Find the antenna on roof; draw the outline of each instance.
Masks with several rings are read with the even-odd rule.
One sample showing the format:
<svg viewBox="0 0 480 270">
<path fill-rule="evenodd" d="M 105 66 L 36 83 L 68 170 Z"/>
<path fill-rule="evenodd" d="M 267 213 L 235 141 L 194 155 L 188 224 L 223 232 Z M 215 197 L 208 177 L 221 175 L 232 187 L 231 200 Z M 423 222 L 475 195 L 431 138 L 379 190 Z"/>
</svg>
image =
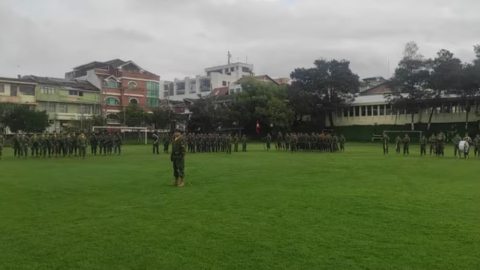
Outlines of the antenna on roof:
<svg viewBox="0 0 480 270">
<path fill-rule="evenodd" d="M 232 55 L 231 54 L 229 50 L 227 55 L 228 57 L 228 64 L 232 63 L 231 62 L 231 59 Z"/>
</svg>

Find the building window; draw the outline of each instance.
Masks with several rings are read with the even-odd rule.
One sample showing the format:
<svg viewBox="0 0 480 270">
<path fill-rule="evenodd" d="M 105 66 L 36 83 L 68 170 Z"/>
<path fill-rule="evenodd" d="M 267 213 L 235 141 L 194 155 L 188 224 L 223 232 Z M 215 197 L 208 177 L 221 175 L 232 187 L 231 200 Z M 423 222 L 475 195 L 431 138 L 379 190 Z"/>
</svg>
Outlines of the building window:
<svg viewBox="0 0 480 270">
<path fill-rule="evenodd" d="M 235 70 L 233 66 L 230 70 L 233 72 Z"/>
<path fill-rule="evenodd" d="M 55 93 L 55 89 L 54 87 L 44 86 L 41 89 L 41 93 L 44 94 L 53 94 Z"/>
<path fill-rule="evenodd" d="M 92 106 L 88 105 L 80 105 L 80 114 L 91 114 L 92 112 Z"/>
<path fill-rule="evenodd" d="M 225 73 L 228 73 L 229 71 L 229 69 L 227 67 L 225 70 Z"/>
<path fill-rule="evenodd" d="M 107 88 L 118 88 L 118 85 L 117 81 L 116 81 L 112 79 L 111 79 L 109 80 L 108 80 L 106 84 Z"/>
<path fill-rule="evenodd" d="M 119 105 L 120 103 L 118 99 L 113 97 L 108 97 L 106 100 L 106 105 Z"/>
<path fill-rule="evenodd" d="M 134 82 L 132 81 L 128 83 L 128 88 L 132 90 L 133 90 L 137 88 L 137 84 Z"/>
<path fill-rule="evenodd" d="M 392 105 L 391 104 L 387 104 L 386 107 L 386 115 L 392 115 Z"/>
<path fill-rule="evenodd" d="M 358 117 L 360 116 L 360 108 L 362 107 L 356 106 L 355 109 L 355 116 Z"/>
<path fill-rule="evenodd" d="M 69 95 L 78 96 L 83 96 L 83 92 L 75 90 L 69 90 Z"/>
<path fill-rule="evenodd" d="M 177 91 L 180 91 L 185 90 L 185 83 L 183 82 L 181 83 L 177 83 Z"/>
<path fill-rule="evenodd" d="M 227 82 L 226 81 L 222 81 L 222 86 L 227 86 Z"/>
<path fill-rule="evenodd" d="M 62 113 L 68 113 L 68 105 L 64 104 L 59 104 L 59 112 Z"/>
<path fill-rule="evenodd" d="M 343 115 L 344 117 L 348 117 L 349 113 L 349 108 L 343 108 Z"/>
<path fill-rule="evenodd" d="M 138 105 L 138 100 L 133 98 L 134 99 L 130 99 L 130 105 Z"/>
<path fill-rule="evenodd" d="M 372 108 L 373 114 L 373 116 L 378 116 L 379 115 L 378 106 L 379 105 L 373 105 L 373 110 Z"/>
<path fill-rule="evenodd" d="M 117 120 L 119 119 L 119 115 L 114 113 L 111 113 L 107 115 L 107 119 L 112 120 Z"/>
<path fill-rule="evenodd" d="M 385 105 L 380 105 L 380 116 L 384 116 L 385 114 Z"/>
<path fill-rule="evenodd" d="M 53 113 L 56 112 L 56 108 L 55 103 L 50 103 L 48 104 L 47 105 L 47 112 Z"/>
<path fill-rule="evenodd" d="M 147 107 L 157 107 L 159 106 L 159 102 L 158 98 L 147 98 Z"/>
<path fill-rule="evenodd" d="M 251 73 L 250 69 L 246 67 L 242 67 L 242 72 L 247 73 Z"/>
<path fill-rule="evenodd" d="M 349 107 L 348 110 L 348 115 L 351 117 L 355 116 L 354 115 L 354 107 Z"/>
<path fill-rule="evenodd" d="M 5 88 L 3 84 L 0 84 L 0 93 L 5 93 Z"/>
</svg>

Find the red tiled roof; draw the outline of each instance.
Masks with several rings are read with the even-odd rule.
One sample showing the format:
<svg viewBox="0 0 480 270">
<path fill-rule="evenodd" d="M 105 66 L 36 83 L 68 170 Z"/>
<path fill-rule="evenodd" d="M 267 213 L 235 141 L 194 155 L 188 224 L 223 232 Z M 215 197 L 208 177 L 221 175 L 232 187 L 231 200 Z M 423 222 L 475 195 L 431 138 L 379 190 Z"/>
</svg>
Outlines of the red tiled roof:
<svg viewBox="0 0 480 270">
<path fill-rule="evenodd" d="M 213 89 L 211 93 L 210 92 L 210 96 L 221 96 L 228 95 L 229 91 L 228 87 L 220 87 L 222 88 L 217 88 Z"/>
</svg>

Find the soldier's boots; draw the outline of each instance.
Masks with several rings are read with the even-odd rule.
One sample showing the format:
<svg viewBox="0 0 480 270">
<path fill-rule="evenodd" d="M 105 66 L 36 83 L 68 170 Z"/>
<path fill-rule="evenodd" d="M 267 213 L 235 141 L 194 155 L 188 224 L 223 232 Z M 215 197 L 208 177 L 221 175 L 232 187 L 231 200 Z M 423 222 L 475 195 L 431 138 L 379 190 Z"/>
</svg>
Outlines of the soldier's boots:
<svg viewBox="0 0 480 270">
<path fill-rule="evenodd" d="M 183 187 L 184 185 L 184 179 L 185 178 L 181 177 L 179 179 L 178 187 Z"/>
<path fill-rule="evenodd" d="M 174 183 L 174 185 L 172 186 L 177 187 L 179 183 L 179 178 L 175 178 Z"/>
</svg>

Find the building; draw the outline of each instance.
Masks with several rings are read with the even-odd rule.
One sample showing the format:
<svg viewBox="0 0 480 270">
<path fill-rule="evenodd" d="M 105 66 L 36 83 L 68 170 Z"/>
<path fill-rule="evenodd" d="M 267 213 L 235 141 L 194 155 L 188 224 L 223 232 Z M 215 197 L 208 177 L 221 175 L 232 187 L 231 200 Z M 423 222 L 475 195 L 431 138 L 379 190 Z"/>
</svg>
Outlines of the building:
<svg viewBox="0 0 480 270">
<path fill-rule="evenodd" d="M 86 80 L 101 90 L 102 97 L 101 100 L 101 114 L 107 117 L 107 124 L 120 124 L 118 117 L 118 113 L 131 104 L 138 105 L 146 111 L 151 112 L 153 108 L 159 107 L 160 89 L 160 76 L 152 73 L 142 68 L 132 61 L 125 61 L 118 59 L 104 62 L 95 61 L 73 68 L 73 71 L 66 73 L 65 77 L 68 79 L 79 79 Z"/>
<path fill-rule="evenodd" d="M 228 93 L 231 95 L 238 93 L 242 91 L 242 86 L 241 86 L 243 77 L 237 81 L 232 84 L 231 83 L 228 87 L 229 90 Z M 266 84 L 270 84 L 279 85 L 279 83 L 275 80 L 270 77 L 271 76 L 265 75 L 261 75 L 257 76 L 254 76 L 254 78 L 261 82 Z"/>
<path fill-rule="evenodd" d="M 386 80 L 380 77 L 370 78 L 363 81 L 359 94 L 351 104 L 345 108 L 338 108 L 333 118 L 335 126 L 345 126 L 364 125 L 368 126 L 379 125 L 404 125 L 407 131 L 412 121 L 411 116 L 411 112 L 404 108 L 395 108 L 388 101 L 384 94 L 392 93 Z M 445 124 L 466 123 L 467 112 L 458 97 L 444 95 L 434 110 L 431 123 L 434 124 Z M 424 124 L 428 123 L 431 111 L 430 107 L 419 107 L 414 114 L 414 124 Z M 472 100 L 473 107 L 469 115 L 468 122 L 475 123 L 480 121 L 480 99 Z M 327 115 L 326 120 L 326 125 L 331 126 Z"/>
<path fill-rule="evenodd" d="M 19 78 L 0 78 L 0 103 L 9 103 L 29 105 L 29 106 L 36 107 L 37 103 L 35 95 L 35 88 L 37 84 L 33 82 Z"/>
<path fill-rule="evenodd" d="M 161 90 L 161 98 L 180 101 L 186 98 L 197 98 L 200 96 L 207 96 L 211 93 L 213 89 L 225 87 L 229 87 L 243 77 L 248 76 L 254 76 L 254 66 L 250 64 L 238 62 L 236 63 L 230 63 L 226 65 L 218 66 L 207 68 L 205 70 L 206 75 L 198 75 L 193 78 L 189 77 L 182 79 L 176 79 L 173 81 L 161 81 L 160 92 Z"/>
<path fill-rule="evenodd" d="M 287 77 L 283 77 L 285 78 L 278 78 L 274 80 L 280 85 L 290 85 L 291 83 L 291 79 Z"/>
<path fill-rule="evenodd" d="M 92 116 L 101 114 L 101 108 L 102 100 L 99 88 L 85 80 L 71 80 L 59 78 L 41 77 L 31 75 L 22 77 L 23 80 L 31 82 L 35 84 L 34 93 L 38 106 L 35 108 L 40 111 L 47 111 L 51 125 L 48 129 L 49 132 L 61 132 L 75 122 L 79 122 Z"/>
</svg>

